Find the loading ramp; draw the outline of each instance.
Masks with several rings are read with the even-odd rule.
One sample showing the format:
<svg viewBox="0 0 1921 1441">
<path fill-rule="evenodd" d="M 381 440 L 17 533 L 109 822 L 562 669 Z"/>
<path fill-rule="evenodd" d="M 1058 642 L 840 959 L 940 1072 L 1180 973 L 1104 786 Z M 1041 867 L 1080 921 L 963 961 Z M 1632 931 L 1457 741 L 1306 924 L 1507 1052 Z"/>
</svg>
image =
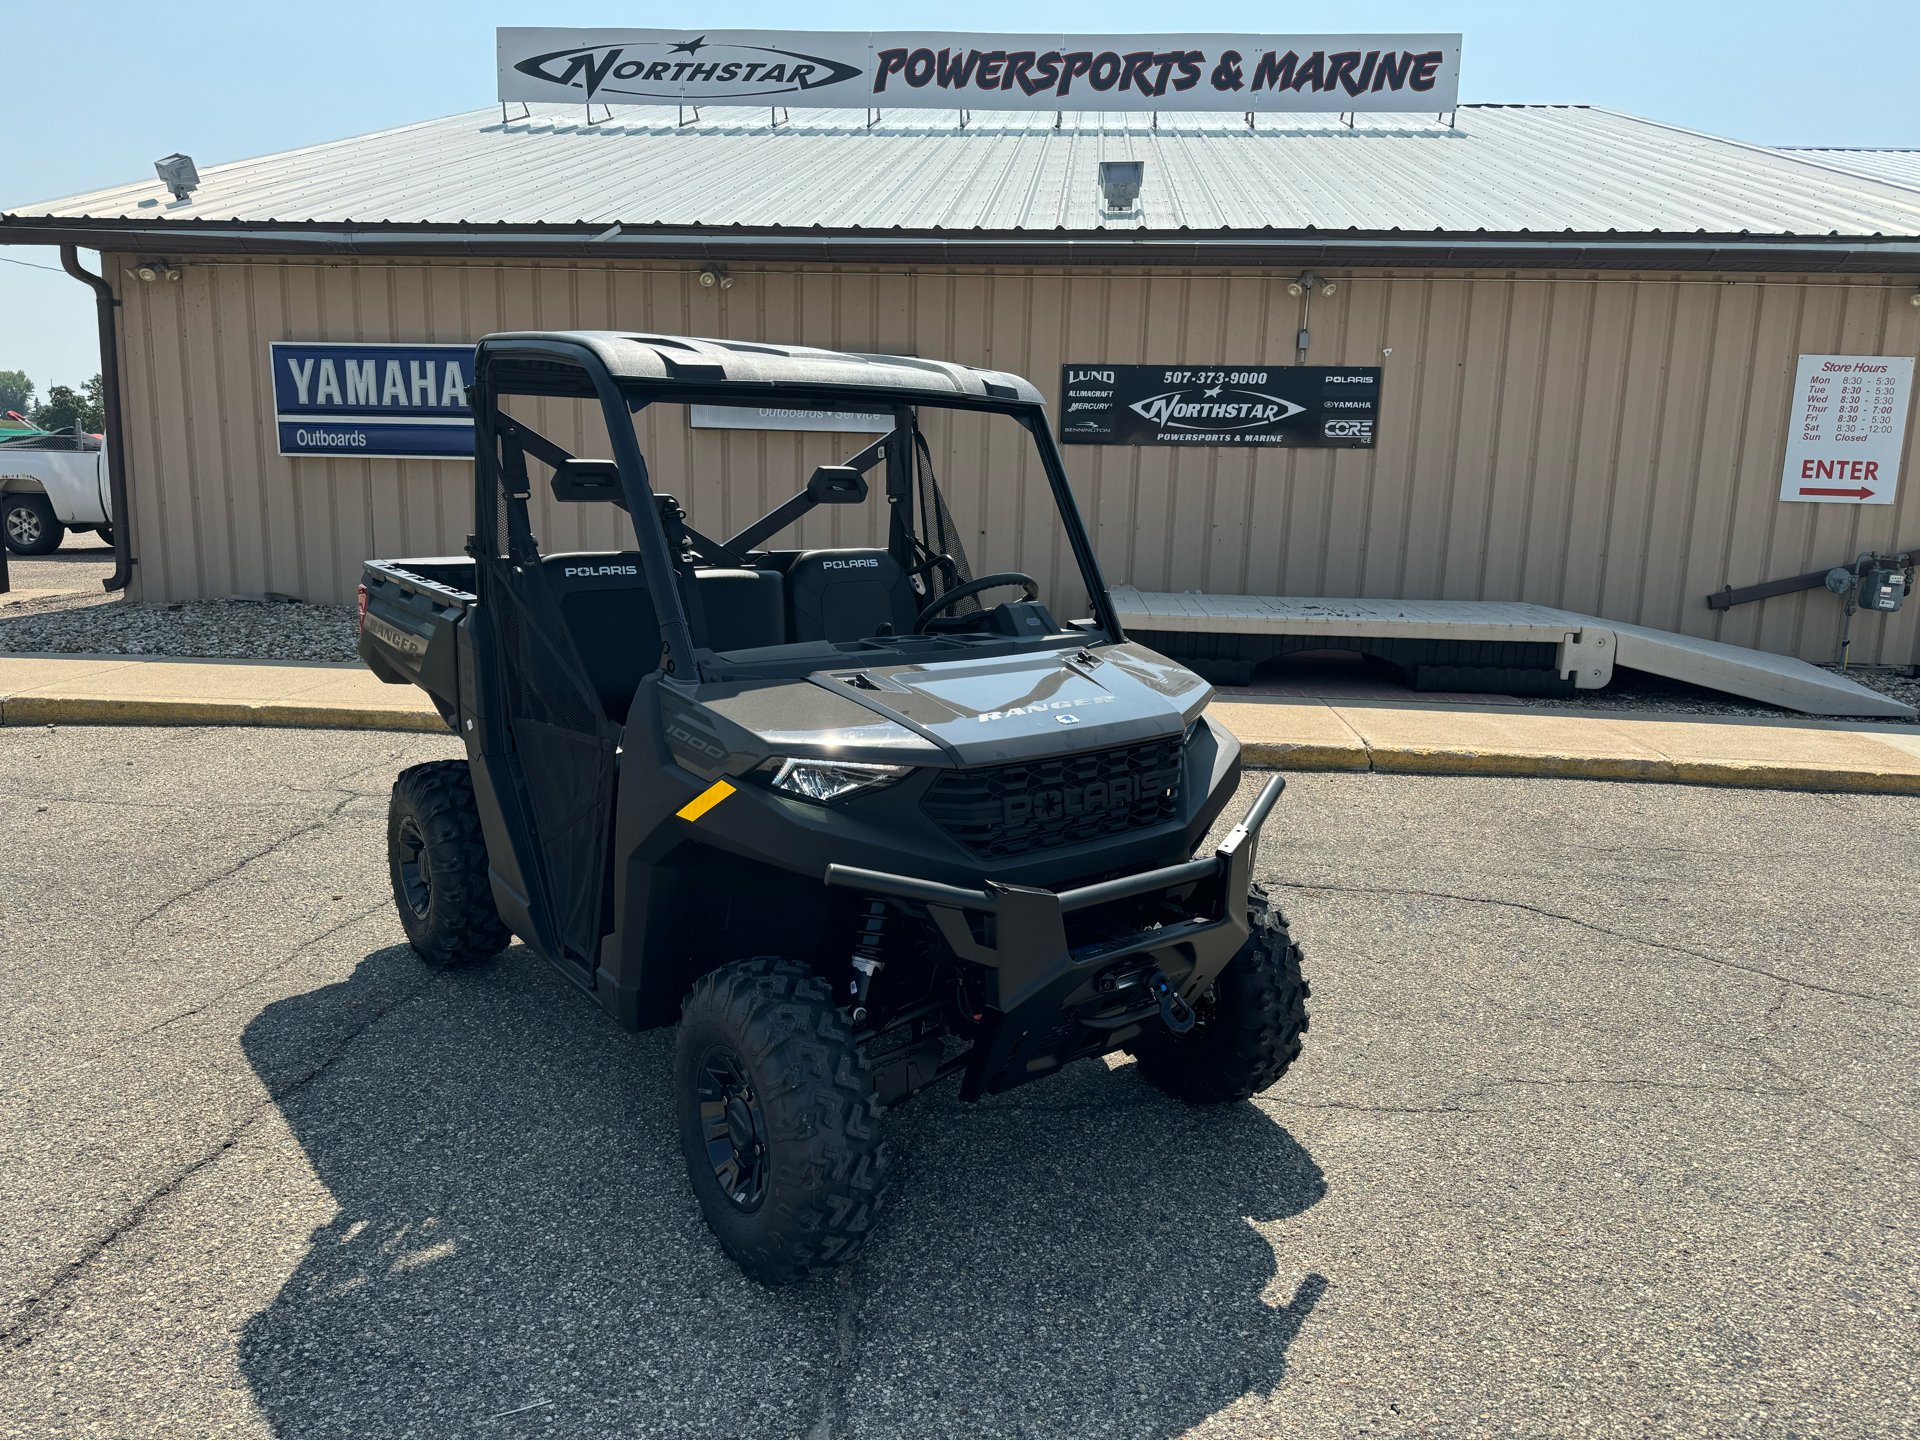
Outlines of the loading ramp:
<svg viewBox="0 0 1921 1441">
<path fill-rule="evenodd" d="M 1475 690 L 1551 696 L 1605 688 L 1619 665 L 1810 715 L 1914 717 L 1914 709 L 1800 659 L 1522 602 L 1414 601 L 1145 592 L 1123 584 L 1110 592 L 1121 623 L 1132 637 L 1192 666 L 1218 684 L 1246 684 L 1258 665 L 1293 652 L 1320 649 L 1356 650 L 1396 665 L 1417 690 Z"/>
</svg>

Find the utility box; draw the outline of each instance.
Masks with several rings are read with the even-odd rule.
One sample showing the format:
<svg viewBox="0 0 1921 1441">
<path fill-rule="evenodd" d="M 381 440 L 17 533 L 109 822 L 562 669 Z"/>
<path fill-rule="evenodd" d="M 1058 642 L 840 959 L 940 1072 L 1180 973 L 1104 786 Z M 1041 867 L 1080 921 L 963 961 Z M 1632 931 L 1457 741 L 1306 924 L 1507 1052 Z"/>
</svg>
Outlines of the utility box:
<svg viewBox="0 0 1921 1441">
<path fill-rule="evenodd" d="M 1902 569 L 1890 567 L 1873 567 L 1863 574 L 1860 583 L 1858 602 L 1860 608 L 1882 612 L 1896 612 L 1901 608 L 1906 592 L 1905 574 Z"/>
</svg>

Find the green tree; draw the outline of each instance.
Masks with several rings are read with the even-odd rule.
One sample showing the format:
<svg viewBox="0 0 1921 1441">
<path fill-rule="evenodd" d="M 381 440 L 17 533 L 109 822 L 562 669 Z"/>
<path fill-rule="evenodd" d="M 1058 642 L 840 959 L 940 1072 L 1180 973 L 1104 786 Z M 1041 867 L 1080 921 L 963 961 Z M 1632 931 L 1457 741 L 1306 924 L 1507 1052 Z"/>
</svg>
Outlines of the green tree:
<svg viewBox="0 0 1921 1441">
<path fill-rule="evenodd" d="M 35 386 L 24 371 L 0 371 L 0 417 L 10 410 L 26 416 L 31 416 Z"/>
<path fill-rule="evenodd" d="M 49 388 L 47 400 L 31 412 L 34 423 L 49 431 L 72 430 L 76 423 L 85 431 L 98 433 L 104 429 L 103 379 L 97 374 L 79 392 L 68 386 L 54 385 Z"/>
</svg>

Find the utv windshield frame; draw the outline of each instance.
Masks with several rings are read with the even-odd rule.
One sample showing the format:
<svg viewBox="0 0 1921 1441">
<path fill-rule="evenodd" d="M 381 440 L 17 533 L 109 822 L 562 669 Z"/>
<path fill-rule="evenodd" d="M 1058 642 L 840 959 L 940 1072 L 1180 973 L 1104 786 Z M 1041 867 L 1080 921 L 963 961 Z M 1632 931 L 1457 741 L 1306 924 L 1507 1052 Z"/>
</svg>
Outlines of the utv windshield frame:
<svg viewBox="0 0 1921 1441">
<path fill-rule="evenodd" d="M 756 406 L 775 402 L 859 413 L 889 412 L 901 416 L 922 407 L 1003 414 L 1022 426 L 1034 440 L 1054 505 L 1088 594 L 1099 634 L 1082 631 L 1087 640 L 1125 641 L 1037 391 L 1031 400 L 981 371 L 983 395 L 916 386 L 800 380 L 727 380 L 718 365 L 680 364 L 685 377 L 617 378 L 590 343 L 559 336 L 516 335 L 484 338 L 477 347 L 475 383 L 470 403 L 476 431 L 475 506 L 478 540 L 486 537 L 501 504 L 501 433 L 522 424 L 498 408 L 502 396 L 595 399 L 602 411 L 647 583 L 655 602 L 667 676 L 690 683 L 703 679 L 702 659 L 712 660 L 716 652 L 696 646 L 682 587 L 682 571 L 670 549 L 631 417 L 654 402 Z M 873 359 L 950 374 L 960 367 L 938 367 L 906 357 Z M 876 444 L 894 442 L 903 433 L 898 426 Z"/>
</svg>

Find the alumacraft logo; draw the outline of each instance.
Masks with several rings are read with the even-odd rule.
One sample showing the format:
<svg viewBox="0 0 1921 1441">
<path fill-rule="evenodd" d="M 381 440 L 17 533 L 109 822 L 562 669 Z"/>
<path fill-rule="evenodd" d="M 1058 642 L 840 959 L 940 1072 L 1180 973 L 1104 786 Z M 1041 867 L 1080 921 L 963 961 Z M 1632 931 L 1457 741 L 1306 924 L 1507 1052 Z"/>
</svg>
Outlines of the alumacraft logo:
<svg viewBox="0 0 1921 1441">
<path fill-rule="evenodd" d="M 862 76 L 862 69 L 823 57 L 769 47 L 707 42 L 704 35 L 677 42 L 660 41 L 573 47 L 533 56 L 514 64 L 516 72 L 569 89 L 583 89 L 589 99 L 615 95 L 719 103 L 734 99 L 761 99 L 815 89 Z"/>
<path fill-rule="evenodd" d="M 1258 391 L 1215 385 L 1187 387 L 1136 401 L 1128 407 L 1164 430 L 1211 431 L 1248 431 L 1266 428 L 1305 411 L 1305 406 Z"/>
</svg>

